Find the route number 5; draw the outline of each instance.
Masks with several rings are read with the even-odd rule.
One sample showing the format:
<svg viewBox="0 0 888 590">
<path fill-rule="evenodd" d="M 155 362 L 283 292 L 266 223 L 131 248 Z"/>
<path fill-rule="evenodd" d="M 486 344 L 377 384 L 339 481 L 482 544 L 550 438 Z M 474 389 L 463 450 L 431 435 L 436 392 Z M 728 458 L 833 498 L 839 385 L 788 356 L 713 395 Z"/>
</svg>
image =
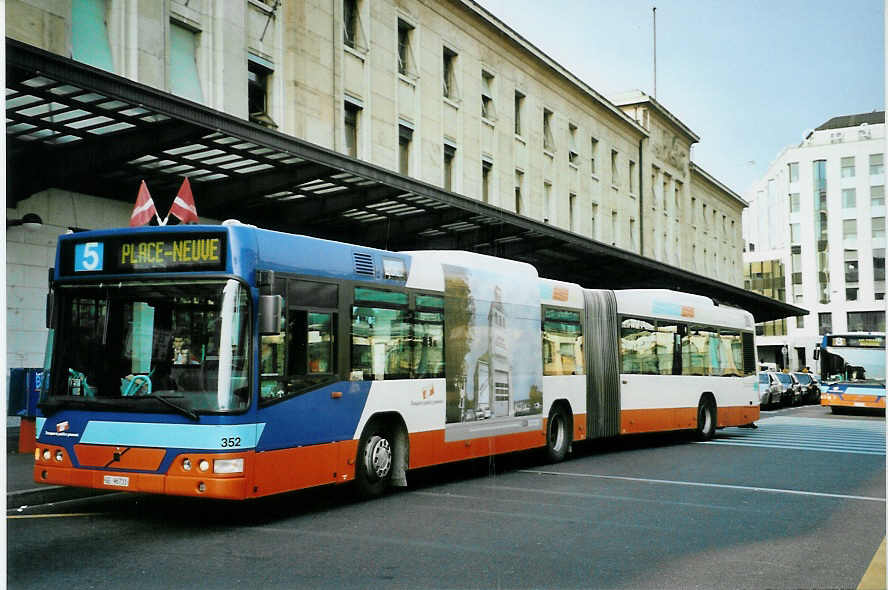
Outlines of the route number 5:
<svg viewBox="0 0 888 590">
<path fill-rule="evenodd" d="M 103 270 L 103 248 L 104 244 L 100 242 L 89 242 L 75 245 L 75 253 L 74 268 L 75 272 L 92 271 L 99 271 Z"/>
</svg>

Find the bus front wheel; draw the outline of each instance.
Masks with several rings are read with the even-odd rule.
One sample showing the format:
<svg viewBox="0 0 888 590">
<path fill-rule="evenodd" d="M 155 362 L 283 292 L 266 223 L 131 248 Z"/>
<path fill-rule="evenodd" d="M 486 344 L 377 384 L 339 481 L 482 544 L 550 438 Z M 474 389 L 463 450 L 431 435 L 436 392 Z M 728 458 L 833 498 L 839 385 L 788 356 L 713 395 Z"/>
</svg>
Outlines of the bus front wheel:
<svg viewBox="0 0 888 590">
<path fill-rule="evenodd" d="M 713 439 L 716 428 L 716 414 L 714 402 L 708 397 L 702 398 L 698 407 L 696 435 L 699 440 L 705 441 Z"/>
<path fill-rule="evenodd" d="M 356 470 L 356 479 L 359 493 L 363 497 L 373 497 L 381 495 L 388 487 L 391 478 L 394 455 L 391 435 L 379 428 L 367 431 L 361 438 L 358 452 Z"/>
</svg>

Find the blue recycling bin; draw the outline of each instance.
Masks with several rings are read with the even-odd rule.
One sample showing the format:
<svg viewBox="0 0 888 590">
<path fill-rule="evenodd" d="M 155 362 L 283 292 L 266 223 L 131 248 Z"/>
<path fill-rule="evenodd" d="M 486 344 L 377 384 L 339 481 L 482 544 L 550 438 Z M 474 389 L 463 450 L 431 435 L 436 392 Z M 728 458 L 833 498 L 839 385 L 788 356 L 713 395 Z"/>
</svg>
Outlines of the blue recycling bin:
<svg viewBox="0 0 888 590">
<path fill-rule="evenodd" d="M 33 418 L 39 415 L 39 411 L 37 407 L 39 400 L 44 370 L 40 368 L 13 368 L 10 372 L 10 378 L 8 392 L 8 415 Z"/>
</svg>

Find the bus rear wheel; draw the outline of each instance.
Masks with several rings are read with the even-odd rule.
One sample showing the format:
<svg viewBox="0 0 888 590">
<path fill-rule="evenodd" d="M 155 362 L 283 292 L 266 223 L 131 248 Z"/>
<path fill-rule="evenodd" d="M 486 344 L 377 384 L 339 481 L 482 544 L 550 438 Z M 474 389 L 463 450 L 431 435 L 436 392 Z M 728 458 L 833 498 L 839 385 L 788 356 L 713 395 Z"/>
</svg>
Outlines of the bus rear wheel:
<svg viewBox="0 0 888 590">
<path fill-rule="evenodd" d="M 546 457 L 549 463 L 556 463 L 564 460 L 570 447 L 571 436 L 567 414 L 562 407 L 556 407 L 550 414 L 548 421 L 546 440 Z"/>
<path fill-rule="evenodd" d="M 704 397 L 700 402 L 697 413 L 697 421 L 696 436 L 698 440 L 707 441 L 713 438 L 716 428 L 716 416 L 715 405 L 710 398 Z"/>
<path fill-rule="evenodd" d="M 390 484 L 394 455 L 391 435 L 378 427 L 367 431 L 361 438 L 357 455 L 356 480 L 359 494 L 366 498 L 379 496 L 386 491 Z"/>
</svg>

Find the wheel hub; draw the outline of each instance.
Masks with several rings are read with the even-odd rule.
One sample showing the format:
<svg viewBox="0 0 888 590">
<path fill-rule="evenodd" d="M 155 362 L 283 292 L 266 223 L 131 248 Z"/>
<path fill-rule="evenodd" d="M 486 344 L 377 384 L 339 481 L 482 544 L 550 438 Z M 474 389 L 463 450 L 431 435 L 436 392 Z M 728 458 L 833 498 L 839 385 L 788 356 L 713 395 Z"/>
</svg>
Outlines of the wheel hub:
<svg viewBox="0 0 888 590">
<path fill-rule="evenodd" d="M 375 436 L 369 441 L 365 458 L 367 473 L 377 480 L 385 478 L 390 473 L 392 462 L 392 453 L 391 446 L 388 440 L 379 436 Z"/>
</svg>

